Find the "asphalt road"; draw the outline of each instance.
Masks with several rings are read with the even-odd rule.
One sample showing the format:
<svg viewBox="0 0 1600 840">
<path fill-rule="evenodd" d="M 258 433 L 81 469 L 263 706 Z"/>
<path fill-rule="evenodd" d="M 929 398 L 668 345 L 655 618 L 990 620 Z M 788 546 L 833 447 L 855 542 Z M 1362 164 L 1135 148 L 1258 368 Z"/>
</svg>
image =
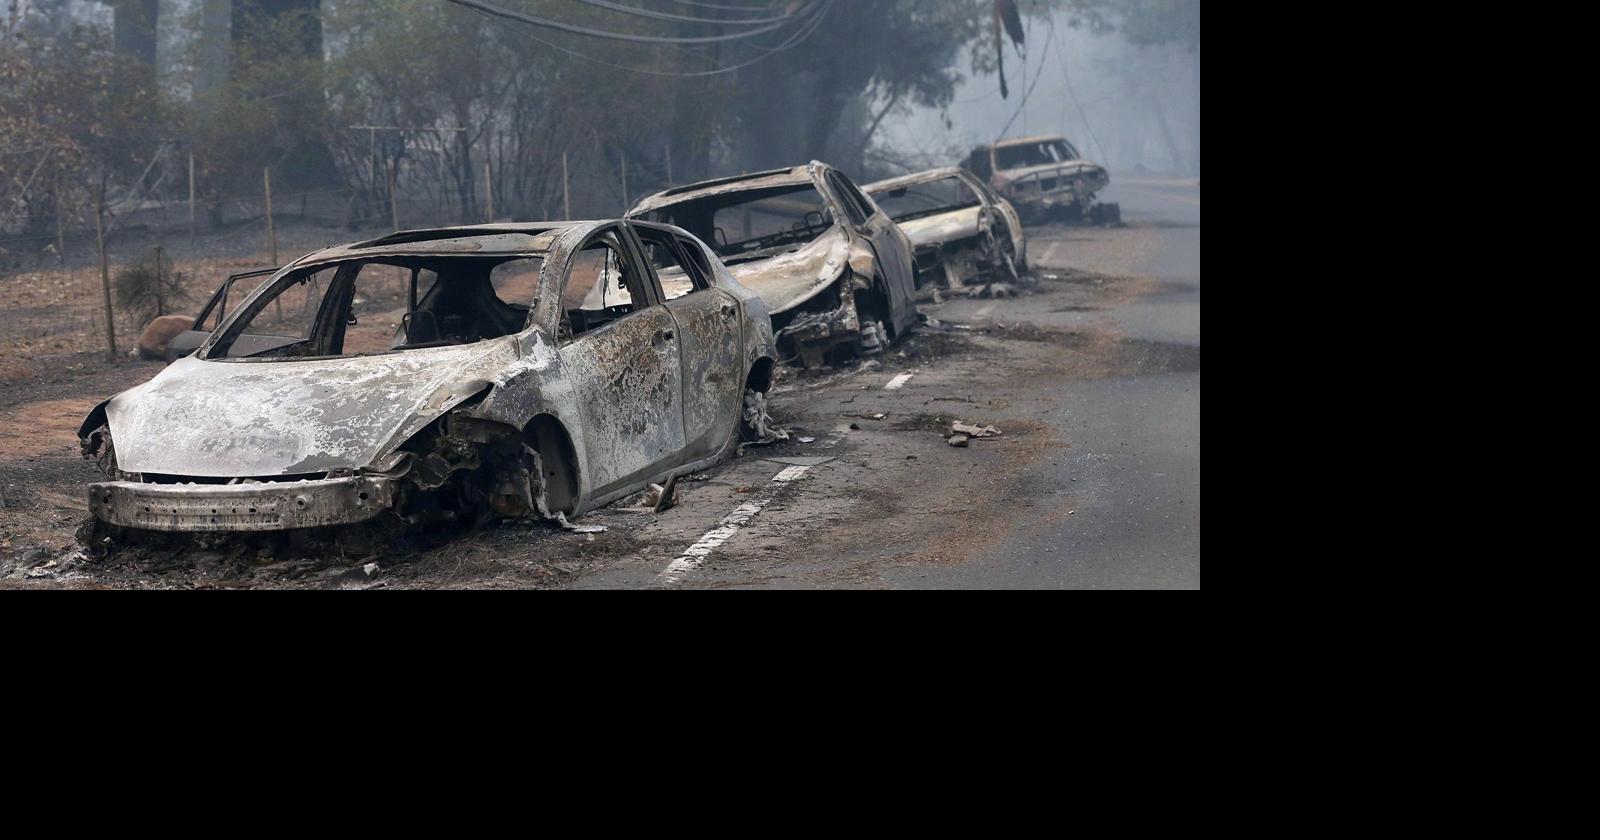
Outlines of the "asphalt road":
<svg viewBox="0 0 1600 840">
<path fill-rule="evenodd" d="M 1030 258 L 1046 277 L 1035 295 L 997 300 L 955 300 L 922 308 L 945 326 L 901 342 L 879 368 L 785 382 L 774 395 L 774 415 L 816 441 L 755 451 L 704 483 L 686 485 L 684 504 L 644 525 L 631 555 L 595 564 L 567 585 L 576 587 L 1199 588 L 1200 576 L 1199 190 L 1195 181 L 1118 180 L 1105 198 L 1122 203 L 1126 228 L 1049 228 L 1031 231 Z M 953 419 L 998 426 L 1003 435 L 954 449 L 944 439 Z M 1047 267 L 1071 269 L 1069 282 L 1051 281 Z M 1084 283 L 1082 271 L 1113 278 Z M 820 464 L 767 458 L 833 459 Z M 804 474 L 784 476 L 797 463 Z"/>
<path fill-rule="evenodd" d="M 1021 529 L 989 551 L 947 568 L 900 573 L 889 578 L 894 585 L 957 588 L 1197 588 L 1200 583 L 1200 269 L 1199 189 L 1141 183 L 1112 185 L 1105 199 L 1119 202 L 1130 226 L 1159 225 L 1152 246 L 1131 254 L 1103 254 L 1089 243 L 1075 249 L 1070 240 L 1044 239 L 1057 258 L 1042 260 L 1112 273 L 1151 276 L 1163 282 L 1157 292 L 1108 311 L 1120 332 L 1135 339 L 1194 347 L 1194 369 L 1114 377 L 1075 384 L 1052 393 L 1045 419 L 1072 433 L 1073 454 L 1026 471 L 1018 478 L 1046 492 L 1069 493 L 1078 500 L 1073 514 L 1040 529 Z"/>
</svg>

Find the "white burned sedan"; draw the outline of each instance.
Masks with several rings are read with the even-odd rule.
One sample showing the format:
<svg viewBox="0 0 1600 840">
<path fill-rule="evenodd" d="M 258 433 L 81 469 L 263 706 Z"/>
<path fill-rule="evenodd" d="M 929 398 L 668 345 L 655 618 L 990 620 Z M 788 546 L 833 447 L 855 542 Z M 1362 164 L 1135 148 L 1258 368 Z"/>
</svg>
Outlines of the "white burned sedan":
<svg viewBox="0 0 1600 840">
<path fill-rule="evenodd" d="M 93 409 L 79 432 L 85 457 L 96 457 L 109 480 L 88 487 L 93 516 L 113 526 L 164 531 L 270 531 L 363 522 L 391 512 L 411 521 L 481 521 L 492 516 L 574 515 L 721 459 L 754 431 L 744 409 L 758 424 L 775 357 L 767 305 L 737 282 L 705 244 L 672 225 L 620 221 L 502 224 L 410 231 L 311 253 L 276 272 L 228 316 L 194 354 Z"/>
<path fill-rule="evenodd" d="M 902 176 L 866 185 L 864 189 L 912 241 L 919 276 L 926 282 L 942 275 L 946 286 L 954 289 L 973 279 L 1014 280 L 1026 265 L 1026 245 L 1020 217 L 1010 203 L 991 192 L 976 176 L 958 167 L 946 167 Z"/>
</svg>

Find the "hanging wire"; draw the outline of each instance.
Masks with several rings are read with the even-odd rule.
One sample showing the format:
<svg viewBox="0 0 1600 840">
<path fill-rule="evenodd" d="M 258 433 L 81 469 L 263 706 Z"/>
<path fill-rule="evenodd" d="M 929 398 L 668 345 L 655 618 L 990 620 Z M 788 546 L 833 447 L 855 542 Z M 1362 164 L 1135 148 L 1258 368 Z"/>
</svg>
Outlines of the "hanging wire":
<svg viewBox="0 0 1600 840">
<path fill-rule="evenodd" d="M 1006 132 L 1021 113 L 1026 106 L 1028 100 L 1043 74 L 1043 72 L 1035 74 L 1033 81 L 1028 87 L 1017 109 L 1001 130 L 996 136 L 996 141 L 1004 137 Z M 1050 23 L 1050 34 L 1045 43 L 1044 51 L 1041 57 L 1041 71 L 1048 59 L 1050 47 L 1054 40 L 1055 34 L 1054 22 L 1053 17 L 1048 19 Z M 1026 57 L 1023 70 L 1026 74 Z"/>
<path fill-rule="evenodd" d="M 609 0 L 576 0 L 582 4 L 635 16 L 652 19 L 726 26 L 745 26 L 791 20 L 793 15 L 787 14 L 775 17 L 732 19 L 721 19 L 682 15 L 623 5 Z M 755 8 L 746 11 L 761 11 Z"/>
<path fill-rule="evenodd" d="M 476 10 L 482 13 L 526 24 L 590 37 L 639 43 L 664 44 L 701 44 L 725 42 L 750 38 L 782 28 L 806 12 L 815 9 L 815 1 L 770 23 L 747 31 L 718 35 L 686 37 L 672 37 L 630 34 L 592 28 L 556 21 L 506 9 L 480 0 L 445 0 L 451 3 Z"/>
<path fill-rule="evenodd" d="M 685 72 L 675 71 L 659 71 L 627 66 L 607 61 L 541 38 L 529 32 L 524 34 L 530 39 L 552 49 L 601 66 L 649 76 L 685 78 L 709 77 L 739 70 L 757 63 L 775 54 L 792 48 L 807 40 L 817 30 L 830 9 L 834 0 L 819 0 L 811 17 L 782 43 L 766 50 L 750 60 L 709 70 Z M 716 63 L 710 56 L 696 56 Z"/>
<path fill-rule="evenodd" d="M 1076 95 L 1070 79 L 1064 57 L 1066 50 L 1065 45 L 1057 52 L 1058 64 L 1070 97 L 1082 120 L 1091 140 L 1099 151 L 1101 164 L 1109 166 L 1109 161 L 1102 146 L 1093 131 L 1087 116 Z M 1054 30 L 1052 25 L 1052 41 L 1054 38 Z"/>
<path fill-rule="evenodd" d="M 746 12 L 752 12 L 759 11 L 759 9 L 747 6 L 733 6 L 702 2 L 698 2 L 698 0 L 669 0 L 681 5 L 718 10 Z"/>
</svg>

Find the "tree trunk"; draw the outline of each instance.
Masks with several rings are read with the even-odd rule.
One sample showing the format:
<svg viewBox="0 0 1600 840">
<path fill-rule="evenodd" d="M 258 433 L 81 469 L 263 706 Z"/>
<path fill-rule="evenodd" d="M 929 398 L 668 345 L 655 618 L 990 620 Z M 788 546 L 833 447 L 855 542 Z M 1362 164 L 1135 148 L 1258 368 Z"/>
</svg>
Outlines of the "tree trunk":
<svg viewBox="0 0 1600 840">
<path fill-rule="evenodd" d="M 116 54 L 134 59 L 138 64 L 142 82 L 153 86 L 156 78 L 157 48 L 157 23 L 159 15 L 158 0 L 117 0 L 113 4 L 113 41 Z"/>
<path fill-rule="evenodd" d="M 200 19 L 200 31 L 198 37 L 199 54 L 194 86 L 196 95 L 203 96 L 224 87 L 228 81 L 232 33 L 232 0 L 201 0 Z"/>
</svg>

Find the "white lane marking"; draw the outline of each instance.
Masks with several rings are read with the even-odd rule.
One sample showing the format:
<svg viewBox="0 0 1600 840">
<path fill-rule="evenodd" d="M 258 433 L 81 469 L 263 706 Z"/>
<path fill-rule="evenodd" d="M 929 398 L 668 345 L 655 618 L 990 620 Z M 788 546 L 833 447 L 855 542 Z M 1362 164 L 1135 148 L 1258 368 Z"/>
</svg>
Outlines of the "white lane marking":
<svg viewBox="0 0 1600 840">
<path fill-rule="evenodd" d="M 1049 247 L 1046 248 L 1044 258 L 1042 264 L 1048 266 L 1056 266 L 1060 264 L 1056 261 L 1056 251 L 1066 243 L 1058 240 L 1050 243 Z"/>
<path fill-rule="evenodd" d="M 730 539 L 758 513 L 773 501 L 776 494 L 771 493 L 760 499 L 739 505 L 714 528 L 707 532 L 681 555 L 670 563 L 657 577 L 657 583 L 664 585 L 675 584 L 690 572 L 699 567 L 710 553 Z M 792 465 L 782 470 L 771 479 L 771 483 L 781 485 L 794 481 L 809 470 L 809 466 Z"/>
<path fill-rule="evenodd" d="M 914 376 L 914 372 L 906 372 L 898 375 L 893 378 L 884 386 L 886 390 L 897 390 L 904 386 L 908 380 Z"/>
<path fill-rule="evenodd" d="M 850 430 L 849 425 L 841 425 L 833 430 L 828 440 L 819 446 L 824 449 L 831 448 L 839 443 L 843 438 L 847 436 Z"/>
<path fill-rule="evenodd" d="M 995 304 L 991 302 L 985 305 L 975 312 L 975 317 L 983 317 L 993 310 Z"/>
</svg>

